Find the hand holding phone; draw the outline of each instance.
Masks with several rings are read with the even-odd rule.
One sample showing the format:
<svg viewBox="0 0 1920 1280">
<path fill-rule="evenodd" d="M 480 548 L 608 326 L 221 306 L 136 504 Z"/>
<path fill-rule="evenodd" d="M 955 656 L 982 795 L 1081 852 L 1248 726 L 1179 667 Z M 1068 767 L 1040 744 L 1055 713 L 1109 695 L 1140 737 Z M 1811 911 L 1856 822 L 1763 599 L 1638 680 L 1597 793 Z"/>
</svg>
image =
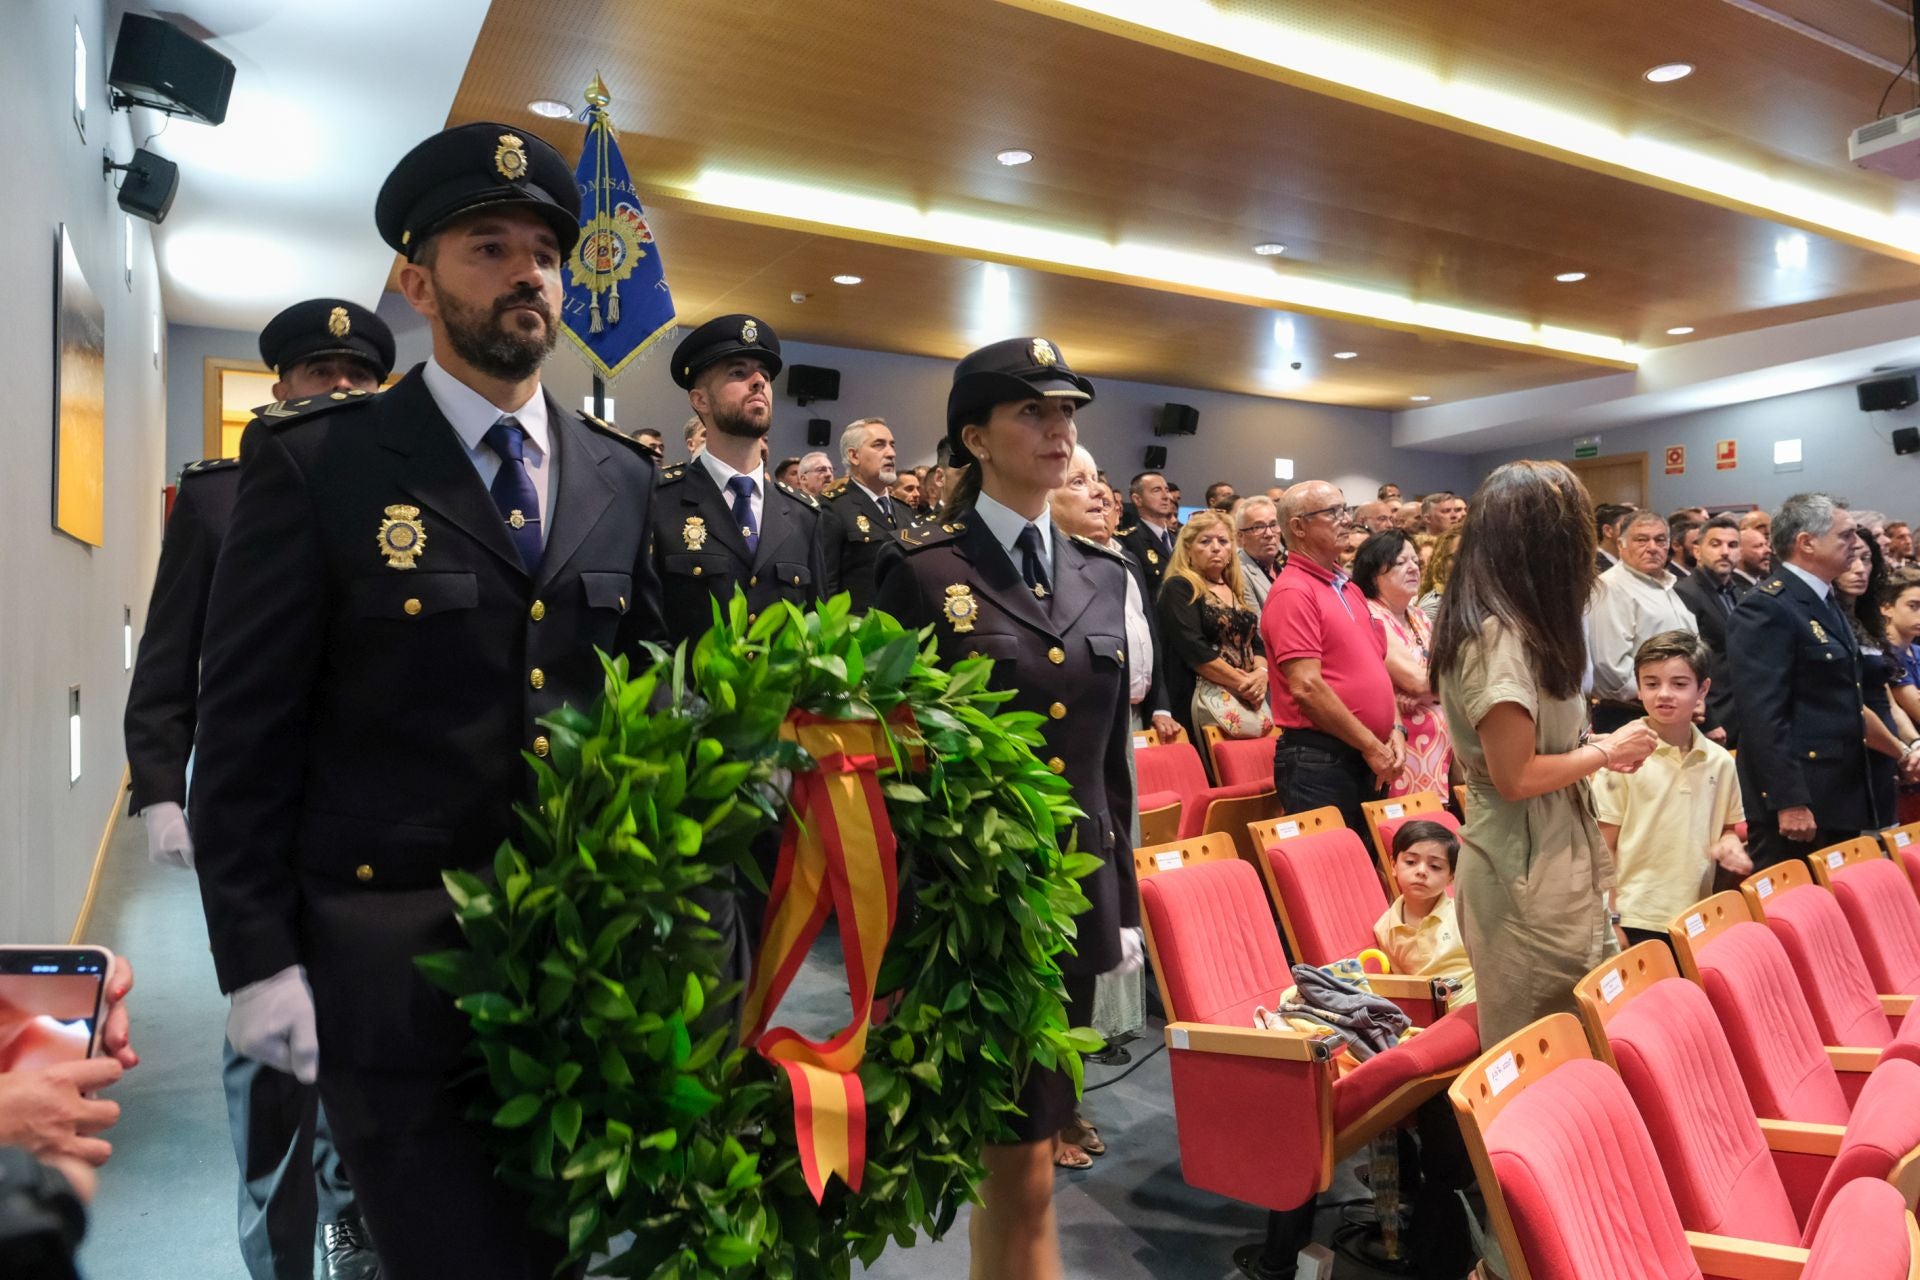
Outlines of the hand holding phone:
<svg viewBox="0 0 1920 1280">
<path fill-rule="evenodd" d="M 89 946 L 34 946 L 0 945 L 0 1072 L 26 1071 L 91 1057 L 99 1048 L 106 1007 L 107 980 L 114 967 L 114 956 L 104 948 Z"/>
</svg>

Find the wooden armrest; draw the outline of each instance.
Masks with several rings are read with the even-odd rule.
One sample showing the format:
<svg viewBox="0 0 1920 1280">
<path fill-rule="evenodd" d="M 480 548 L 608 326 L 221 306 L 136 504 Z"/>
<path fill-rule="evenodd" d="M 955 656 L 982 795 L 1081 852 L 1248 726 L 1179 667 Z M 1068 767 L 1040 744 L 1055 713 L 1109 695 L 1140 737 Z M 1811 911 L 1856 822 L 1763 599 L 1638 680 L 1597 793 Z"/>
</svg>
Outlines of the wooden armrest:
<svg viewBox="0 0 1920 1280">
<path fill-rule="evenodd" d="M 1860 1046 L 1824 1046 L 1834 1071 L 1844 1072 L 1869 1073 L 1880 1059 L 1881 1050 Z"/>
<path fill-rule="evenodd" d="M 1844 1126 L 1759 1118 L 1758 1123 L 1769 1148 L 1775 1151 L 1830 1157 L 1838 1154 L 1845 1130 Z"/>
<path fill-rule="evenodd" d="M 1336 1033 L 1307 1033 L 1289 1030 L 1281 1031 L 1179 1022 L 1165 1027 L 1166 1042 L 1172 1050 L 1184 1050 L 1291 1061 L 1329 1062 L 1340 1039 Z"/>
<path fill-rule="evenodd" d="M 1915 997 L 1910 994 L 1880 994 L 1878 997 L 1883 1013 L 1894 1019 L 1904 1018 L 1912 1007 Z"/>
<path fill-rule="evenodd" d="M 1404 1000 L 1431 1000 L 1444 1004 L 1447 993 L 1436 990 L 1437 985 L 1451 980 L 1430 978 L 1407 974 L 1369 974 L 1367 976 L 1368 987 L 1375 994 L 1396 1002 Z"/>
<path fill-rule="evenodd" d="M 1810 1256 L 1810 1250 L 1793 1246 L 1785 1246 L 1688 1230 L 1686 1236 L 1696 1262 L 1703 1273 L 1728 1280 L 1797 1280 Z"/>
</svg>

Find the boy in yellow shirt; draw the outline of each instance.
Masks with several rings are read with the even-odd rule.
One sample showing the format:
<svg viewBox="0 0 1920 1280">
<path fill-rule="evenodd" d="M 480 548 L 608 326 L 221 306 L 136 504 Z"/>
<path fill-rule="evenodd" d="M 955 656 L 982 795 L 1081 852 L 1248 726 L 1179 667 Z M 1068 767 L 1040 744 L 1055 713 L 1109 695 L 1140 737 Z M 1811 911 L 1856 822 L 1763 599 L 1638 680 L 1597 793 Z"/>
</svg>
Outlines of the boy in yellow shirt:
<svg viewBox="0 0 1920 1280">
<path fill-rule="evenodd" d="M 1711 892 L 1716 865 L 1739 877 L 1752 872 L 1752 864 L 1734 827 L 1745 819 L 1733 757 L 1695 727 L 1695 716 L 1709 692 L 1708 649 L 1693 632 L 1676 630 L 1657 634 L 1642 645 L 1635 655 L 1637 689 L 1649 723 L 1661 740 L 1654 752 L 1631 775 L 1601 770 L 1592 781 L 1596 818 L 1615 861 L 1615 911 L 1625 947 L 1654 938 L 1666 942 L 1668 923 Z"/>
<path fill-rule="evenodd" d="M 1447 893 L 1457 865 L 1459 841 L 1453 830 L 1430 820 L 1405 821 L 1395 832 L 1392 848 L 1394 879 L 1400 895 L 1373 927 L 1376 940 L 1395 972 L 1430 978 L 1443 977 L 1458 981 L 1459 989 L 1450 999 L 1449 1008 L 1458 1008 L 1475 1000 L 1473 974 L 1457 923 L 1454 900 Z"/>
</svg>

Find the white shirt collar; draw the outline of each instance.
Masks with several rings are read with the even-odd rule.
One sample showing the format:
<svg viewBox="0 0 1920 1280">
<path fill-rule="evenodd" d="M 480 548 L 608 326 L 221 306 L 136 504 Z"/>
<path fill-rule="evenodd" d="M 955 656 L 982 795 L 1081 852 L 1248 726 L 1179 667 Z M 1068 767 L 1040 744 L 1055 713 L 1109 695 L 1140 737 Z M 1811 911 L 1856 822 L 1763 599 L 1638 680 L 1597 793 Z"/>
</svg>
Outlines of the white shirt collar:
<svg viewBox="0 0 1920 1280">
<path fill-rule="evenodd" d="M 763 476 L 759 468 L 749 472 L 741 472 L 703 448 L 696 456 L 706 469 L 723 495 L 728 493 L 728 484 L 734 476 L 745 475 L 753 482 L 753 497 L 761 497 L 764 486 Z"/>
<path fill-rule="evenodd" d="M 423 381 L 439 409 L 470 453 L 484 448 L 484 435 L 505 413 L 511 413 L 528 436 L 528 447 L 545 457 L 551 452 L 546 400 L 538 385 L 527 402 L 516 409 L 503 411 L 478 392 L 458 379 L 430 356 L 423 369 Z"/>
<path fill-rule="evenodd" d="M 876 506 L 883 506 L 883 499 L 887 497 L 886 493 L 873 491 L 855 478 L 852 482 L 872 499 Z"/>
<path fill-rule="evenodd" d="M 1048 567 L 1048 579 L 1051 579 L 1052 554 L 1050 518 L 1044 513 L 1039 520 L 1031 521 L 981 491 L 976 499 L 974 512 L 1012 559 L 1020 532 L 1030 523 L 1039 530 L 1042 552 Z"/>
<path fill-rule="evenodd" d="M 1792 572 L 1804 581 L 1824 601 L 1830 594 L 1830 584 L 1821 580 L 1812 574 L 1790 561 L 1783 563 L 1783 568 Z"/>
</svg>

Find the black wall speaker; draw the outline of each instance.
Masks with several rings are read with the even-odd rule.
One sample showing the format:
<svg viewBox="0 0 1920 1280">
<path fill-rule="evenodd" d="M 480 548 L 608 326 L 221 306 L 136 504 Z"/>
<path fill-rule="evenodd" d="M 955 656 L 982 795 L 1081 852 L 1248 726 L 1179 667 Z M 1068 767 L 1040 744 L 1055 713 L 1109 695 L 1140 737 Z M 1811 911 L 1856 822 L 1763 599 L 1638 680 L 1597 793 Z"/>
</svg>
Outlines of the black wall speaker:
<svg viewBox="0 0 1920 1280">
<path fill-rule="evenodd" d="M 1894 451 L 1897 455 L 1908 455 L 1920 452 L 1920 428 L 1910 427 L 1896 428 L 1890 435 Z"/>
<path fill-rule="evenodd" d="M 820 418 L 809 419 L 807 424 L 806 443 L 813 448 L 823 448 L 831 444 L 832 426 L 830 419 Z"/>
<path fill-rule="evenodd" d="M 1895 410 L 1920 402 L 1920 384 L 1913 375 L 1861 383 L 1856 388 L 1860 410 L 1868 412 Z"/>
<path fill-rule="evenodd" d="M 166 217 L 177 191 L 179 170 L 175 163 L 144 149 L 137 149 L 128 165 L 124 166 L 124 178 L 117 196 L 119 207 L 128 214 L 158 224 Z"/>
<path fill-rule="evenodd" d="M 1165 467 L 1167 460 L 1167 450 L 1165 446 L 1154 445 L 1145 447 L 1143 455 L 1143 469 L 1148 470 L 1159 470 Z"/>
<path fill-rule="evenodd" d="M 1168 403 L 1160 409 L 1154 424 L 1154 434 L 1158 436 L 1179 435 L 1193 435 L 1197 432 L 1198 415 L 1197 410 L 1187 405 Z"/>
<path fill-rule="evenodd" d="M 835 401 L 838 397 L 840 374 L 837 369 L 796 364 L 788 367 L 788 393 L 799 403 L 804 405 L 812 401 Z"/>
<path fill-rule="evenodd" d="M 233 62 L 165 20 L 129 12 L 122 17 L 108 76 L 109 87 L 115 91 L 111 104 L 117 109 L 137 104 L 219 126 L 225 119 L 234 76 Z"/>
</svg>

